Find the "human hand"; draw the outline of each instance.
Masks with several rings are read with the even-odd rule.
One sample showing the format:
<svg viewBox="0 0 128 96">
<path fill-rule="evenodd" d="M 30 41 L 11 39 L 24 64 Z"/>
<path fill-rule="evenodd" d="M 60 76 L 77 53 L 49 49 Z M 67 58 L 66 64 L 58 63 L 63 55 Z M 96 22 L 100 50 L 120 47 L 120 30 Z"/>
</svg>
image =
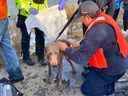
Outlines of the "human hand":
<svg viewBox="0 0 128 96">
<path fill-rule="evenodd" d="M 70 47 L 77 48 L 80 46 L 80 45 L 76 43 L 72 43 L 71 42 Z"/>
<path fill-rule="evenodd" d="M 34 15 L 38 14 L 38 10 L 34 8 L 31 8 L 31 14 Z"/>
<path fill-rule="evenodd" d="M 59 10 L 63 10 L 65 5 L 65 0 L 59 0 L 59 4 L 58 8 Z"/>
<path fill-rule="evenodd" d="M 65 51 L 67 47 L 68 48 L 69 47 L 66 43 L 61 41 L 57 41 L 56 44 L 56 45 L 61 51 Z"/>
</svg>

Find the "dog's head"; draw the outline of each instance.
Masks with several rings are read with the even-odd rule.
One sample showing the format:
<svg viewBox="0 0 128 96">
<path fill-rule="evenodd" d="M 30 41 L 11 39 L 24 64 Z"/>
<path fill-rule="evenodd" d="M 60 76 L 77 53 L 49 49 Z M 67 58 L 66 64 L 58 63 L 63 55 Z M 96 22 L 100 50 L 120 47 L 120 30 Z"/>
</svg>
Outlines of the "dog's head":
<svg viewBox="0 0 128 96">
<path fill-rule="evenodd" d="M 64 51 L 63 53 L 57 46 L 56 43 L 61 41 L 62 42 L 66 43 L 69 47 L 73 44 L 72 43 L 66 40 L 58 40 L 55 42 L 53 42 L 47 45 L 46 48 L 46 56 L 49 64 L 55 66 L 56 66 L 61 63 L 62 63 L 62 59 L 64 55 Z"/>
<path fill-rule="evenodd" d="M 47 45 L 46 48 L 46 56 L 49 64 L 53 66 L 57 66 L 61 61 L 62 55 L 62 53 L 56 45 L 54 41 L 53 43 Z"/>
</svg>

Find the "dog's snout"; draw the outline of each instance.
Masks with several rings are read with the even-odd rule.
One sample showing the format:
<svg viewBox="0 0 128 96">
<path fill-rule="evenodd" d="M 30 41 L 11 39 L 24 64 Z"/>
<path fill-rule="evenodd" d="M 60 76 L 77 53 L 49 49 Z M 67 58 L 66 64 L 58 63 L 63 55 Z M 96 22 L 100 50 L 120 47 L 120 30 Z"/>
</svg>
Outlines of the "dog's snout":
<svg viewBox="0 0 128 96">
<path fill-rule="evenodd" d="M 58 65 L 58 54 L 52 53 L 50 55 L 49 53 L 48 60 L 51 66 L 52 65 Z"/>
</svg>

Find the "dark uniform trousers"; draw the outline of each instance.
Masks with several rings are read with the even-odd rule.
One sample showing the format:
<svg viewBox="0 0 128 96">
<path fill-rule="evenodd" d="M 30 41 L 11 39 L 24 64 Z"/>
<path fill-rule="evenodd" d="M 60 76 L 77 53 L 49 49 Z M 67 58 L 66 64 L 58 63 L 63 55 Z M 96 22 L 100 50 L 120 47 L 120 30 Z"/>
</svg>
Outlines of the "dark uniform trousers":
<svg viewBox="0 0 128 96">
<path fill-rule="evenodd" d="M 23 55 L 23 60 L 27 60 L 30 59 L 29 49 L 30 47 L 30 36 L 27 31 L 26 27 L 25 22 L 26 17 L 21 15 L 20 16 L 19 14 L 18 19 L 19 24 L 17 26 L 20 28 L 22 37 L 21 42 L 22 51 Z M 36 55 L 39 57 L 37 58 L 44 59 L 44 47 L 45 43 L 44 34 L 42 31 L 37 28 L 35 28 L 35 32 L 36 38 L 35 36 L 36 46 L 36 51 L 35 49 Z"/>
</svg>

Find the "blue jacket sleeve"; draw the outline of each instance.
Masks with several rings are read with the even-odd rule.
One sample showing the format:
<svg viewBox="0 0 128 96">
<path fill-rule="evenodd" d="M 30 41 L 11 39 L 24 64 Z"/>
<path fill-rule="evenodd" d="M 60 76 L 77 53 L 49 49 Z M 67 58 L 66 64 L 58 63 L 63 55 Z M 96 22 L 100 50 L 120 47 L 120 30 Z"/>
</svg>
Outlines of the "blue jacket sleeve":
<svg viewBox="0 0 128 96">
<path fill-rule="evenodd" d="M 100 48 L 104 41 L 105 41 L 106 35 L 107 35 L 105 30 L 104 25 L 100 24 L 96 24 L 98 25 L 93 26 L 87 33 L 84 39 L 81 41 L 80 46 L 78 49 L 74 48 L 67 48 L 65 52 L 69 58 L 73 60 L 75 62 L 79 64 L 87 64 L 89 59 L 92 55 L 93 54 L 95 53 L 96 49 Z"/>
</svg>

